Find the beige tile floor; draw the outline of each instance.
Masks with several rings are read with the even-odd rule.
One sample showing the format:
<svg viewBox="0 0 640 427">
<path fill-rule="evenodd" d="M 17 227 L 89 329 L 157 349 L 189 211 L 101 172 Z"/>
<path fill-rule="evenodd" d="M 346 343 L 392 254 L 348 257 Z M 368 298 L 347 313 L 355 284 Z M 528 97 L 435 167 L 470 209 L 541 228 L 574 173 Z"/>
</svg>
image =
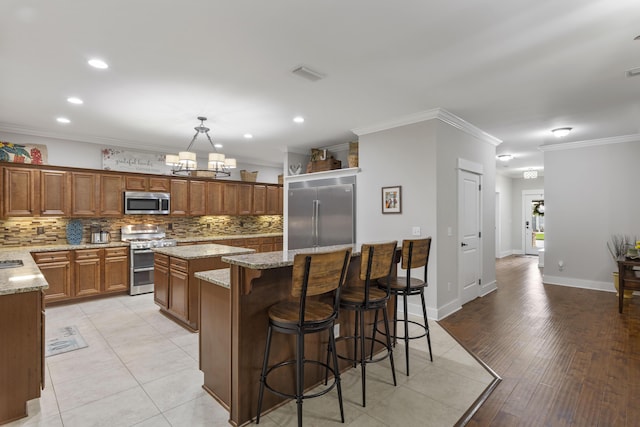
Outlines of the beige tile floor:
<svg viewBox="0 0 640 427">
<path fill-rule="evenodd" d="M 187 331 L 160 314 L 151 294 L 135 296 L 121 296 L 63 306 L 46 308 L 46 330 L 75 324 L 88 344 L 86 348 L 46 358 L 46 385 L 41 398 L 28 402 L 29 416 L 7 426 L 63 426 L 67 427 L 112 426 L 228 426 L 228 413 L 201 388 L 203 377 L 198 368 L 198 335 Z M 434 362 L 427 362 L 426 340 L 417 341 L 411 355 L 411 376 L 405 376 L 403 347 L 399 346 L 395 352 L 398 386 L 393 388 L 388 362 L 369 365 L 367 379 L 367 408 L 360 407 L 360 369 L 348 370 L 342 377 L 346 424 L 350 426 L 452 426 L 494 378 L 434 322 L 430 322 Z M 341 425 L 335 390 L 322 397 L 304 402 L 305 426 Z M 262 417 L 260 425 L 267 427 L 296 425 L 296 404 L 292 402 Z"/>
</svg>

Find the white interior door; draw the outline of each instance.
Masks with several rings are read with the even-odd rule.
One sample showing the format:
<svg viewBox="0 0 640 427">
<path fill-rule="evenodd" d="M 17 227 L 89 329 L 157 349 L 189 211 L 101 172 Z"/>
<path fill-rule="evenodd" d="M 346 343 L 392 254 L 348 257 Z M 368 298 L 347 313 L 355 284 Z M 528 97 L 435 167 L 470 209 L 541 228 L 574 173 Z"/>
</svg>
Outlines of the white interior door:
<svg viewBox="0 0 640 427">
<path fill-rule="evenodd" d="M 459 173 L 458 209 L 460 245 L 459 264 L 458 268 L 460 296 L 460 303 L 464 304 L 480 296 L 481 267 L 480 232 L 481 234 L 480 207 L 480 175 L 475 174 L 461 169 Z"/>
<path fill-rule="evenodd" d="M 542 210 L 544 214 L 544 192 L 541 190 L 525 190 L 523 193 L 523 229 L 524 253 L 528 255 L 538 255 L 538 249 L 544 247 L 544 215 L 534 215 L 534 208 L 539 205 L 538 211 Z"/>
</svg>

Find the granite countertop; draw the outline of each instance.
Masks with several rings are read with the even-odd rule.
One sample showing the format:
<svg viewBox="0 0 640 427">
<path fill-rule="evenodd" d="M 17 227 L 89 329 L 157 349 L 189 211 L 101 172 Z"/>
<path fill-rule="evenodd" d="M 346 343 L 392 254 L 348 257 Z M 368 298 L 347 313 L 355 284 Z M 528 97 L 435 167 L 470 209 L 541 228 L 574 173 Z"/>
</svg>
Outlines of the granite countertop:
<svg viewBox="0 0 640 427">
<path fill-rule="evenodd" d="M 229 289 L 230 287 L 230 268 L 220 269 L 196 272 L 195 277 L 207 282 Z"/>
<path fill-rule="evenodd" d="M 242 248 L 216 244 L 201 244 L 199 245 L 153 248 L 154 252 L 187 260 L 192 259 L 206 258 L 220 256 L 224 256 L 246 254 L 254 253 L 255 249 Z"/>
<path fill-rule="evenodd" d="M 9 250 L 0 250 L 0 261 L 19 260 L 24 264 L 20 267 L 0 269 L 0 295 L 4 295 L 36 291 L 48 288 L 48 284 L 31 255 L 32 250 L 29 248 L 16 248 Z"/>
<path fill-rule="evenodd" d="M 294 258 L 296 254 L 305 253 L 317 253 L 328 252 L 340 249 L 348 248 L 352 248 L 352 256 L 360 255 L 359 246 L 353 245 L 338 245 L 331 246 L 311 248 L 283 251 L 259 253 L 242 255 L 225 256 L 220 259 L 224 262 L 252 269 L 261 270 L 289 266 L 293 265 Z"/>
<path fill-rule="evenodd" d="M 181 238 L 176 238 L 177 242 L 193 242 L 206 241 L 221 240 L 244 239 L 266 237 L 279 237 L 283 236 L 283 233 L 263 233 L 259 234 L 222 235 L 200 236 L 189 237 Z"/>
</svg>

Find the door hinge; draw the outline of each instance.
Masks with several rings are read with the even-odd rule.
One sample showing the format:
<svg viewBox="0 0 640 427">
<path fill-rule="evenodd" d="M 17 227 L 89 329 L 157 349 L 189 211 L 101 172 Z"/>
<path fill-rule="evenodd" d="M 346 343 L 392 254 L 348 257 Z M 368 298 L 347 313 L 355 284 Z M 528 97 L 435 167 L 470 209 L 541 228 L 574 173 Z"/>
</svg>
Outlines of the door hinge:
<svg viewBox="0 0 640 427">
<path fill-rule="evenodd" d="M 479 232 L 478 235 L 479 238 L 481 238 L 481 232 Z"/>
<path fill-rule="evenodd" d="M 481 184 L 479 184 L 478 189 L 480 192 L 481 190 Z"/>
<path fill-rule="evenodd" d="M 481 283 L 482 279 L 478 279 L 478 283 L 480 287 L 481 285 Z"/>
</svg>

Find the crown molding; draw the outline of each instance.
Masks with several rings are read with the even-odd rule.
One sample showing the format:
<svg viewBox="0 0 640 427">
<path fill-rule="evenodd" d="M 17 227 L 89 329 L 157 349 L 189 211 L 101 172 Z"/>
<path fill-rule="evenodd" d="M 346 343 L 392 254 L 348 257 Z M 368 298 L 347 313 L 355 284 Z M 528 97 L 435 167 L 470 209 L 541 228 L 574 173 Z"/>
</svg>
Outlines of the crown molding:
<svg viewBox="0 0 640 427">
<path fill-rule="evenodd" d="M 434 109 L 423 111 L 387 121 L 374 125 L 357 128 L 350 130 L 357 135 L 360 136 L 411 124 L 429 120 L 437 119 L 454 127 L 480 140 L 497 146 L 503 141 L 485 132 L 459 117 L 442 108 L 434 108 Z"/>
<path fill-rule="evenodd" d="M 577 141 L 564 143 L 544 145 L 539 146 L 538 149 L 543 152 L 550 151 L 559 151 L 582 148 L 589 147 L 632 142 L 640 142 L 640 134 L 632 134 L 628 135 L 589 140 Z"/>
</svg>

